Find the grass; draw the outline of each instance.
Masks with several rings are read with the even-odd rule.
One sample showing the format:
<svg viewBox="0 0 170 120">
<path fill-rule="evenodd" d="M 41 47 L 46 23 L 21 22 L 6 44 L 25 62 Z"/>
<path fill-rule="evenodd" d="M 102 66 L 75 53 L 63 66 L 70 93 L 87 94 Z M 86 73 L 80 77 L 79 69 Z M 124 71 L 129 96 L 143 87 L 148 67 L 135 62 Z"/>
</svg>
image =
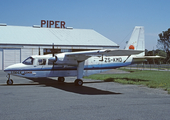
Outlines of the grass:
<svg viewBox="0 0 170 120">
<path fill-rule="evenodd" d="M 166 92 L 167 90 L 169 95 L 170 93 L 170 72 L 168 71 L 146 71 L 148 70 L 143 71 L 139 70 L 135 70 L 123 69 L 125 71 L 130 71 L 130 73 L 120 74 L 104 74 L 106 75 L 100 74 L 95 74 L 84 78 L 100 80 L 104 80 L 106 82 L 112 82 L 110 81 L 117 82 L 123 84 L 128 84 L 143 85 L 147 86 L 151 88 L 160 88 L 165 90 Z"/>
</svg>

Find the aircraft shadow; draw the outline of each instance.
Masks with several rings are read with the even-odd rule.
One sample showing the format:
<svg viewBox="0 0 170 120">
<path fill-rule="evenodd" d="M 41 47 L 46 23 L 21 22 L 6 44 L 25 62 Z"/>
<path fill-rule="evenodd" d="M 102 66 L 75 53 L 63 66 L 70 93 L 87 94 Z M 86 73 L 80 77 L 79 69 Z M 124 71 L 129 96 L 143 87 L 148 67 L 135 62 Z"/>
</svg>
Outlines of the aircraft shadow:
<svg viewBox="0 0 170 120">
<path fill-rule="evenodd" d="M 38 82 L 38 84 L 46 87 L 50 86 L 51 87 L 63 90 L 69 92 L 78 93 L 76 94 L 91 95 L 103 95 L 118 94 L 123 94 L 121 93 L 112 92 L 108 91 L 100 90 L 98 89 L 85 86 L 75 86 L 74 83 L 65 83 L 67 82 L 61 83 L 56 80 L 48 78 L 44 78 L 32 79 L 28 78 L 31 80 L 35 82 Z M 100 83 L 104 81 L 99 82 L 101 81 L 97 81 L 95 82 L 84 82 L 84 84 L 89 83 Z M 37 85 L 36 83 L 35 85 Z"/>
</svg>

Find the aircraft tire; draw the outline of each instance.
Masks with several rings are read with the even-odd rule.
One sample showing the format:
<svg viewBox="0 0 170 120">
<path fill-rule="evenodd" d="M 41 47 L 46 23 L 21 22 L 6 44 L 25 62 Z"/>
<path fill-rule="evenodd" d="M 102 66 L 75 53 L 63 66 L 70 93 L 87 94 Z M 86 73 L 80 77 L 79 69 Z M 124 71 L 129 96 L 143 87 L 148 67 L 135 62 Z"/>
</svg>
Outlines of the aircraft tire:
<svg viewBox="0 0 170 120">
<path fill-rule="evenodd" d="M 74 83 L 75 83 L 76 86 L 82 86 L 83 85 L 83 81 L 80 79 L 76 79 Z"/>
<path fill-rule="evenodd" d="M 7 80 L 7 85 L 13 85 L 13 80 L 11 79 L 9 80 Z"/>
<path fill-rule="evenodd" d="M 58 82 L 64 82 L 65 80 L 65 78 L 63 77 L 58 77 Z"/>
</svg>

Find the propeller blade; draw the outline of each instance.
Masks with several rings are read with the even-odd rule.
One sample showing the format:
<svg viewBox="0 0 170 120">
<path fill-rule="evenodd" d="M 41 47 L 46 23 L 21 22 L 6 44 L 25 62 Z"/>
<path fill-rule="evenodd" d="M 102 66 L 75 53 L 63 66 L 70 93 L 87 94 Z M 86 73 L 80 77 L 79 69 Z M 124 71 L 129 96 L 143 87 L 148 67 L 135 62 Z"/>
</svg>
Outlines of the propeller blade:
<svg viewBox="0 0 170 120">
<path fill-rule="evenodd" d="M 54 58 L 54 44 L 53 42 L 52 49 L 52 54 Z"/>
<path fill-rule="evenodd" d="M 39 49 L 39 55 L 41 55 L 40 52 L 40 46 Z"/>
<path fill-rule="evenodd" d="M 52 55 L 54 58 L 54 42 L 52 45 Z M 54 61 L 53 63 L 53 70 L 54 68 Z"/>
</svg>

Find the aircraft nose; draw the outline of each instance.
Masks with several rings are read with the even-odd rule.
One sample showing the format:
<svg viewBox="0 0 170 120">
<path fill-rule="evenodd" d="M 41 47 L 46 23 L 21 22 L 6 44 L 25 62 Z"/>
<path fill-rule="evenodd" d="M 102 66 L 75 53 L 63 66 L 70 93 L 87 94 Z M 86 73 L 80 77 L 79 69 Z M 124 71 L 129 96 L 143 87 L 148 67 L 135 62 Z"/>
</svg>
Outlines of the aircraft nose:
<svg viewBox="0 0 170 120">
<path fill-rule="evenodd" d="M 22 63 L 17 64 L 11 65 L 5 68 L 4 71 L 4 72 L 8 72 L 12 70 L 17 70 L 19 66 L 21 66 Z"/>
<path fill-rule="evenodd" d="M 12 65 L 9 66 L 4 69 L 4 72 L 8 72 L 8 71 L 12 70 Z"/>
</svg>

